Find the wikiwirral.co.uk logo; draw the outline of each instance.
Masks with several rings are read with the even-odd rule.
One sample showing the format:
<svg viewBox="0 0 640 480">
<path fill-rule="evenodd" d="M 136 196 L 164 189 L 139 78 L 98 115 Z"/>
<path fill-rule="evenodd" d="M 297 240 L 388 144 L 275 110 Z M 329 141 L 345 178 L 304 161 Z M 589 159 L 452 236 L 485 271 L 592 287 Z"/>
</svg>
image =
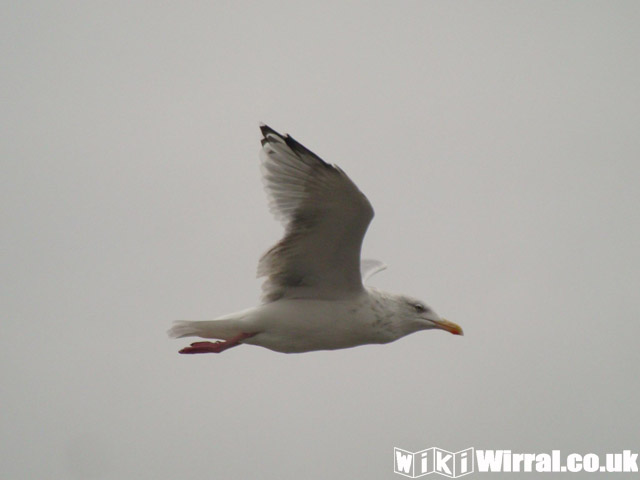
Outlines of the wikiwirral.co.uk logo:
<svg viewBox="0 0 640 480">
<path fill-rule="evenodd" d="M 398 448 L 394 448 L 394 472 L 411 478 L 415 478 L 432 473 L 437 473 L 452 478 L 456 478 L 474 472 L 474 448 L 469 448 L 455 453 L 434 447 L 428 449 L 413 453 Z"/>
<path fill-rule="evenodd" d="M 517 453 L 510 450 L 486 450 L 470 448 L 454 453 L 434 447 L 414 453 L 394 447 L 394 472 L 412 478 L 422 477 L 433 472 L 451 478 L 456 478 L 475 472 L 479 473 L 502 472 L 575 473 L 581 472 L 594 473 L 622 473 L 639 472 L 638 461 L 639 453 L 628 450 L 600 455 L 594 453 L 562 455 L 560 449 L 549 452 L 527 453 Z"/>
</svg>

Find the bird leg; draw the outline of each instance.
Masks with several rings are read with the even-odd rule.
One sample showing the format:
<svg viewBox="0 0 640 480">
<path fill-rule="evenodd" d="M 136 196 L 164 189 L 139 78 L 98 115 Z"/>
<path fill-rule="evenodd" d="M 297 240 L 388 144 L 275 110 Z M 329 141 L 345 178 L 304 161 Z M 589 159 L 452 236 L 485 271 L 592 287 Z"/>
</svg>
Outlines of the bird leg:
<svg viewBox="0 0 640 480">
<path fill-rule="evenodd" d="M 184 354 L 216 353 L 220 353 L 227 349 L 240 345 L 242 340 L 252 337 L 258 333 L 241 333 L 228 340 L 221 340 L 214 342 L 204 341 L 192 343 L 189 347 L 186 347 L 179 351 L 179 353 Z"/>
</svg>

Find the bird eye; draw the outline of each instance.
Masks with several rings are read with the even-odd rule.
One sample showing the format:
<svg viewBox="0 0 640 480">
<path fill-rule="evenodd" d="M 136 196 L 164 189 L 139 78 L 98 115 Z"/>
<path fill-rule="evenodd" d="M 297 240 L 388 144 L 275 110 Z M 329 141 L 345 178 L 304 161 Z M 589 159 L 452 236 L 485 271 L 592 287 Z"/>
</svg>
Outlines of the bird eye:
<svg viewBox="0 0 640 480">
<path fill-rule="evenodd" d="M 413 307 L 417 313 L 424 313 L 427 311 L 427 307 L 420 303 L 417 303 L 413 304 Z"/>
</svg>

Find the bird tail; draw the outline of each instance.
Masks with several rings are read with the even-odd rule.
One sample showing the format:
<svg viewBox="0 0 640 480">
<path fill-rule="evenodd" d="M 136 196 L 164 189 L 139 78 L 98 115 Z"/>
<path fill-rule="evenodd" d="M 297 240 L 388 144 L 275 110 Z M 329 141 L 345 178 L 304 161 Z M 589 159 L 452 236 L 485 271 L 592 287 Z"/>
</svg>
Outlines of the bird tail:
<svg viewBox="0 0 640 480">
<path fill-rule="evenodd" d="M 244 319 L 247 312 L 242 312 L 227 316 L 216 320 L 198 321 L 189 321 L 185 320 L 175 321 L 172 328 L 167 331 L 170 338 L 196 337 L 220 339 L 226 340 L 234 337 L 243 332 Z"/>
<path fill-rule="evenodd" d="M 172 338 L 180 338 L 192 336 L 199 336 L 199 332 L 202 328 L 197 324 L 201 322 L 180 320 L 174 322 L 172 327 L 167 331 L 168 336 Z"/>
</svg>

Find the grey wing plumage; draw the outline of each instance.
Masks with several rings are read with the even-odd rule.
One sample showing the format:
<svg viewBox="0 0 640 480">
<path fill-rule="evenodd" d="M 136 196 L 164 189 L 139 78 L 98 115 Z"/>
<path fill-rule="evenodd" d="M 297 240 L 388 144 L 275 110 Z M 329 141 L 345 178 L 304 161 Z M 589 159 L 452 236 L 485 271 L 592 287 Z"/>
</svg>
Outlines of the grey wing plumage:
<svg viewBox="0 0 640 480">
<path fill-rule="evenodd" d="M 263 288 L 263 301 L 268 302 L 283 298 L 340 298 L 363 288 L 360 270 L 360 251 L 365 233 L 374 214 L 373 209 L 365 196 L 339 167 L 327 163 L 288 135 L 282 135 L 266 125 L 261 125 L 262 147 L 260 154 L 266 190 L 269 197 L 269 206 L 274 215 L 285 224 L 285 236 L 261 257 L 258 267 L 258 277 L 267 276 Z"/>
</svg>

